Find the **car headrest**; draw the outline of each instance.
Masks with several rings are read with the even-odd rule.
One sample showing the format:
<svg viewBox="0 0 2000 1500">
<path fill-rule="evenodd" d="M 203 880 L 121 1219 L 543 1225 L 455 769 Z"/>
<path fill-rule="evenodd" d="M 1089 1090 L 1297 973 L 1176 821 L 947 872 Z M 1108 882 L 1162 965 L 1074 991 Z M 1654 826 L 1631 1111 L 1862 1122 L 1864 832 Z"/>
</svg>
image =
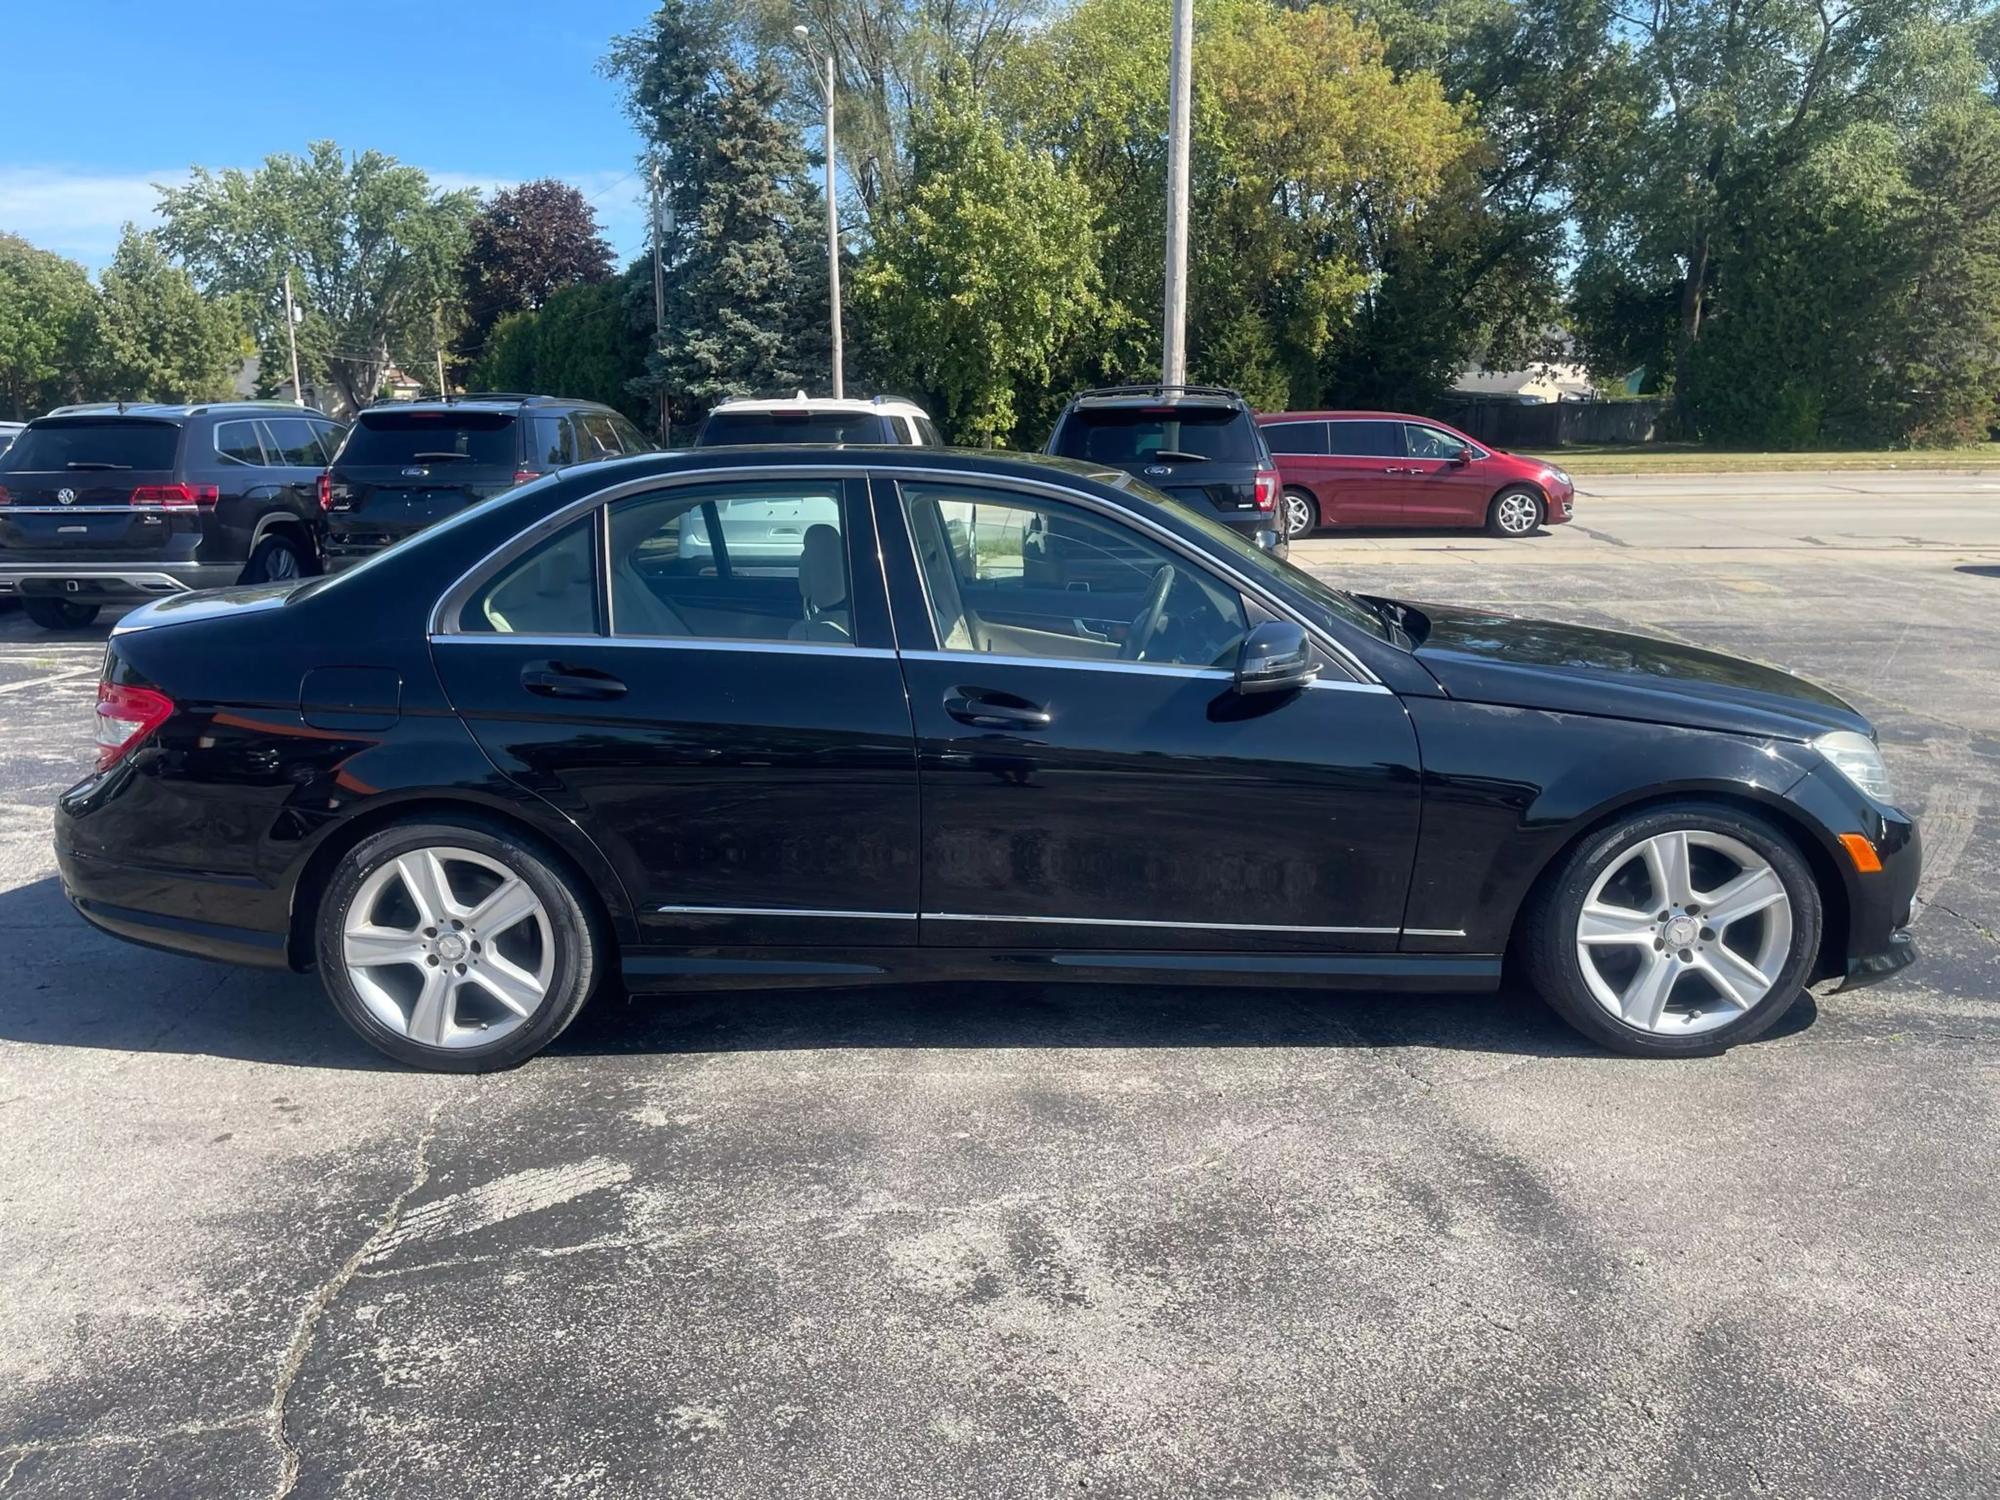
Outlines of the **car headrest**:
<svg viewBox="0 0 2000 1500">
<path fill-rule="evenodd" d="M 799 575 L 801 595 L 809 607 L 815 610 L 828 610 L 844 605 L 848 593 L 843 540 L 837 528 L 823 522 L 808 526 L 804 536 Z"/>
</svg>

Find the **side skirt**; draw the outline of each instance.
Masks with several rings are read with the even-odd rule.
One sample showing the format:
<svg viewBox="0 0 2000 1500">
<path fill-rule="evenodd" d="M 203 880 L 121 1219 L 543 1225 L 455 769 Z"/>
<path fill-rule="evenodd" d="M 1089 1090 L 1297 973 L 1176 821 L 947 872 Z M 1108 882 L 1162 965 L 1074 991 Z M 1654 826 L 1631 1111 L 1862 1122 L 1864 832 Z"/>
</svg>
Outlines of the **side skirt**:
<svg viewBox="0 0 2000 1500">
<path fill-rule="evenodd" d="M 660 992 L 737 988 L 803 988 L 948 981 L 1134 983 L 1449 992 L 1493 990 L 1501 980 L 1500 955 L 1351 953 L 1222 953 L 1181 951 L 932 949 L 912 948 L 710 950 L 629 950 L 620 965 L 628 990 Z"/>
</svg>

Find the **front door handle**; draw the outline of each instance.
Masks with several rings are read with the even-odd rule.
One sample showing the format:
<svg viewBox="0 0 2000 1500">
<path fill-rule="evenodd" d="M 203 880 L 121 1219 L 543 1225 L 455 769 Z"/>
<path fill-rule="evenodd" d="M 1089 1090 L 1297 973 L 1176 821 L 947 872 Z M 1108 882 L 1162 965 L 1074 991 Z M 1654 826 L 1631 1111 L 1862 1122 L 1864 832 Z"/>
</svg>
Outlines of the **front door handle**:
<svg viewBox="0 0 2000 1500">
<path fill-rule="evenodd" d="M 526 690 L 539 696 L 562 699 L 611 700 L 622 698 L 628 691 L 626 684 L 608 673 L 589 667 L 572 665 L 557 661 L 531 661 L 521 669 L 521 683 Z"/>
<path fill-rule="evenodd" d="M 959 687 L 951 690 L 944 700 L 945 711 L 956 720 L 973 727 L 1019 731 L 1045 728 L 1053 722 L 1051 713 L 1040 706 L 1010 694 L 974 688 Z"/>
</svg>

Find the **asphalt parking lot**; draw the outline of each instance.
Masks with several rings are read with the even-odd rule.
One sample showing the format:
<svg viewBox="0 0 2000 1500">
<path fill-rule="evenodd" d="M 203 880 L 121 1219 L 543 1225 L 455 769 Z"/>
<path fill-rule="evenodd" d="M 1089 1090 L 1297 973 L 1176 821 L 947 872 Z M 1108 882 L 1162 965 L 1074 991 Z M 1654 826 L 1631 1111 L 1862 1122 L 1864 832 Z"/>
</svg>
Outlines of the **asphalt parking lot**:
<svg viewBox="0 0 2000 1500">
<path fill-rule="evenodd" d="M 1713 1060 L 1644 1063 L 1594 1053 L 1527 997 L 1328 997 L 1242 991 L 977 988 L 617 1001 L 590 1010 L 551 1054 L 512 1074 L 470 1081 L 397 1071 L 341 1028 L 313 980 L 239 972 L 145 952 L 93 934 L 65 908 L 47 846 L 50 801 L 78 772 L 104 630 L 43 638 L 15 613 L 0 618 L 0 1344 L 0 1496 L 1380 1496 L 1993 1496 L 2000 1476 L 2000 474 L 1584 480 L 1577 523 L 1519 543 L 1455 535 L 1319 538 L 1294 555 L 1351 587 L 1648 630 L 1789 666 L 1843 691 L 1874 717 L 1930 850 L 1917 927 L 1925 961 L 1896 984 L 1805 1001 L 1772 1037 Z"/>
</svg>

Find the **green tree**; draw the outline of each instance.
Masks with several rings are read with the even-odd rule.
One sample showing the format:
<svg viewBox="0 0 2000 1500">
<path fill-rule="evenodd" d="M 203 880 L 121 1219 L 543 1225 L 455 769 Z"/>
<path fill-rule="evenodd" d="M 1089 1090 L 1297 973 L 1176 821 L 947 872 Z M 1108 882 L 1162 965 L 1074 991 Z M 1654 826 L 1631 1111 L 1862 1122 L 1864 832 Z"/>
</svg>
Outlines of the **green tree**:
<svg viewBox="0 0 2000 1500">
<path fill-rule="evenodd" d="M 476 194 L 435 190 L 424 172 L 371 150 L 348 158 L 330 141 L 313 142 L 305 156 L 273 154 L 254 172 L 196 169 L 186 187 L 161 190 L 162 241 L 210 295 L 237 294 L 248 311 L 266 368 L 281 368 L 286 358 L 282 288 L 290 274 L 303 316 L 297 331 L 302 376 L 310 382 L 331 384 L 342 412 L 371 402 L 392 362 L 426 370 L 439 347 L 448 347 L 461 314 L 463 263 Z"/>
<path fill-rule="evenodd" d="M 650 265 L 641 261 L 619 280 L 574 285 L 554 292 L 538 311 L 506 314 L 494 326 L 470 378 L 477 388 L 517 390 L 595 400 L 620 408 L 643 424 L 653 417 L 643 397 L 632 391 L 634 380 L 645 372 L 647 327 L 631 317 L 633 284 L 642 281 L 650 298 Z"/>
<path fill-rule="evenodd" d="M 1020 418 L 1017 390 L 1046 383 L 1056 351 L 1083 331 L 1101 310 L 1097 251 L 1103 237 L 1089 191 L 1045 151 L 1007 142 L 998 122 L 961 77 L 941 89 L 913 126 L 907 178 L 877 217 L 873 240 L 854 277 L 855 311 L 874 332 L 882 374 L 931 396 L 947 432 L 964 443 L 994 444 L 1014 435 Z"/>
<path fill-rule="evenodd" d="M 157 238 L 127 225 L 113 260 L 100 276 L 100 308 L 93 364 L 93 389 L 102 396 L 134 400 L 197 401 L 225 398 L 248 350 L 244 323 L 232 299 L 203 297 L 187 273 L 170 261 Z"/>
<path fill-rule="evenodd" d="M 541 308 L 558 290 L 581 283 L 602 283 L 612 276 L 612 253 L 590 204 L 577 188 L 553 179 L 542 179 L 498 192 L 482 206 L 471 222 L 464 271 L 465 316 L 461 348 L 476 352 L 496 320 L 506 313 Z"/>
<path fill-rule="evenodd" d="M 12 235 L 0 234 L 0 408 L 12 419 L 33 418 L 55 405 L 85 396 L 85 367 L 96 338 L 97 300 L 84 267 Z"/>
</svg>

